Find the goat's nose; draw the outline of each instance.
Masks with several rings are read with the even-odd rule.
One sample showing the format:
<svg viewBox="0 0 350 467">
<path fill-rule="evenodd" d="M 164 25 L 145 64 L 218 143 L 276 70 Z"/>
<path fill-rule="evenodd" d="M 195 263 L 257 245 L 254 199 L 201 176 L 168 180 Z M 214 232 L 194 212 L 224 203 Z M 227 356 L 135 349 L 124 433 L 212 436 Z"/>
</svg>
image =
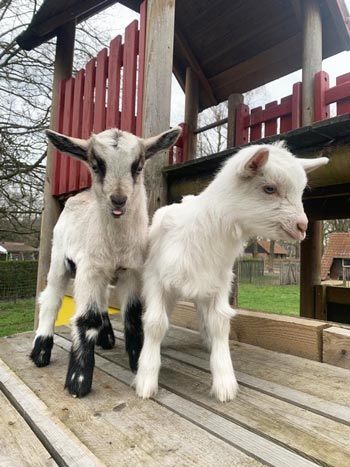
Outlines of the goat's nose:
<svg viewBox="0 0 350 467">
<path fill-rule="evenodd" d="M 110 198 L 113 205 L 114 206 L 118 208 L 121 208 L 125 206 L 127 200 L 127 196 L 123 196 L 111 195 Z"/>
<path fill-rule="evenodd" d="M 297 221 L 297 228 L 302 234 L 306 233 L 308 225 L 308 220 L 305 214 L 304 215 L 300 217 Z"/>
</svg>

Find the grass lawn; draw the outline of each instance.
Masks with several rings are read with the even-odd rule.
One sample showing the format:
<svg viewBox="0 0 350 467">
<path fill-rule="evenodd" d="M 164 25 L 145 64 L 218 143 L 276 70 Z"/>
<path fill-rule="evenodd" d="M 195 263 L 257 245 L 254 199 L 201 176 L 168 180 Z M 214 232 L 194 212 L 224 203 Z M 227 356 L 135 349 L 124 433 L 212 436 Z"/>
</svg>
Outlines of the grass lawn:
<svg viewBox="0 0 350 467">
<path fill-rule="evenodd" d="M 33 330 L 34 320 L 35 298 L 25 299 L 17 300 L 17 302 L 6 302 L 0 301 L 0 337 L 22 332 Z"/>
<path fill-rule="evenodd" d="M 270 312 L 292 316 L 299 316 L 299 286 L 294 285 L 282 286 L 266 286 L 251 284 L 239 284 L 238 303 L 239 307 L 253 310 Z"/>
</svg>

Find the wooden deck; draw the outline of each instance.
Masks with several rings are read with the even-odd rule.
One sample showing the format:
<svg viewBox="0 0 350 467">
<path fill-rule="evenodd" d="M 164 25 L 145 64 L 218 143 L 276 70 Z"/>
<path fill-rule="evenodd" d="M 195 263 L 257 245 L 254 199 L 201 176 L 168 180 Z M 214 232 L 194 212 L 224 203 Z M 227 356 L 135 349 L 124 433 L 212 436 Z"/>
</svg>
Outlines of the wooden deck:
<svg viewBox="0 0 350 467">
<path fill-rule="evenodd" d="M 240 385 L 240 393 L 235 401 L 225 404 L 219 403 L 209 397 L 210 381 L 207 352 L 196 332 L 172 327 L 163 346 L 162 369 L 160 379 L 161 389 L 153 400 L 144 401 L 137 398 L 130 384 L 134 377 L 128 369 L 118 318 L 114 318 L 117 340 L 115 349 L 107 351 L 97 350 L 92 394 L 82 399 L 74 399 L 63 390 L 69 346 L 69 328 L 63 327 L 57 328 L 51 366 L 41 369 L 34 367 L 28 358 L 32 340 L 32 332 L 0 339 L 0 400 L 2 421 L 0 427 L 0 463 L 1 467 L 66 465 L 83 467 L 93 465 L 122 466 L 257 466 L 261 465 L 293 467 L 318 465 L 349 466 L 350 452 L 350 371 L 298 357 L 287 355 L 232 341 L 231 345 L 234 364 Z"/>
</svg>

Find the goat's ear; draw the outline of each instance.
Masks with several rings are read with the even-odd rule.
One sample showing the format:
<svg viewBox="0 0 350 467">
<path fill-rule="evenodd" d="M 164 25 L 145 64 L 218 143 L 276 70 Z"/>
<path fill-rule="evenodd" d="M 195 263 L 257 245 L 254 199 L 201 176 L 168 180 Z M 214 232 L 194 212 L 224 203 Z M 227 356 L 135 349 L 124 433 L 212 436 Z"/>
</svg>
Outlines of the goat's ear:
<svg viewBox="0 0 350 467">
<path fill-rule="evenodd" d="M 327 157 L 318 157 L 320 158 L 308 159 L 298 158 L 298 159 L 301 163 L 306 173 L 312 172 L 313 171 L 324 165 L 328 164 L 329 160 Z"/>
<path fill-rule="evenodd" d="M 156 136 L 145 139 L 143 141 L 145 148 L 145 158 L 148 159 L 157 153 L 161 151 L 167 150 L 171 148 L 175 143 L 179 137 L 182 131 L 181 127 L 175 127 Z"/>
<path fill-rule="evenodd" d="M 267 163 L 269 155 L 269 151 L 266 147 L 262 147 L 255 152 L 254 155 L 249 158 L 245 163 L 243 167 L 242 174 L 242 175 L 247 176 L 253 176 L 259 172 L 264 166 Z"/>
<path fill-rule="evenodd" d="M 46 130 L 46 134 L 53 145 L 60 151 L 68 154 L 83 161 L 87 162 L 87 156 L 88 140 L 78 139 L 80 138 L 69 137 L 53 131 L 51 130 Z"/>
</svg>

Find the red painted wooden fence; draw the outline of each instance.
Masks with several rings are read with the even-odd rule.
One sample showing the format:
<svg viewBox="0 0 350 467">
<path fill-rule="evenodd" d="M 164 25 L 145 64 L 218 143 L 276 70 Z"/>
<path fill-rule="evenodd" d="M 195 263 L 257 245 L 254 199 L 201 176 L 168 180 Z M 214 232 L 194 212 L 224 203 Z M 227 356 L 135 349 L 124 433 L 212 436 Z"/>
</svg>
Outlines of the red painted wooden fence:
<svg viewBox="0 0 350 467">
<path fill-rule="evenodd" d="M 235 131 L 236 139 L 236 145 L 243 145 L 256 140 L 279 133 L 283 133 L 301 127 L 301 83 L 295 83 L 293 86 L 293 93 L 286 97 L 282 98 L 280 104 L 276 101 L 271 102 L 265 105 L 265 110 L 261 107 L 254 108 L 250 111 L 249 107 L 245 104 L 240 104 L 237 109 L 236 116 L 236 127 Z M 278 122 L 279 124 L 279 132 L 278 129 Z"/>
<path fill-rule="evenodd" d="M 136 19 L 125 30 L 124 44 L 120 35 L 111 41 L 109 49 L 105 48 L 98 53 L 97 57 L 90 60 L 84 69 L 79 71 L 76 76 L 60 82 L 58 101 L 57 131 L 72 136 L 83 138 L 88 138 L 92 132 L 97 133 L 105 129 L 115 127 L 140 135 L 142 130 L 142 108 L 144 69 L 144 61 L 146 26 L 146 0 L 141 4 L 140 13 L 140 31 Z M 52 195 L 65 195 L 88 187 L 91 183 L 89 171 L 84 164 L 56 151 L 52 191 Z"/>
<path fill-rule="evenodd" d="M 315 89 L 314 87 L 315 95 L 315 121 L 323 120 L 330 117 L 330 104 L 336 103 L 336 114 L 339 115 L 350 112 L 350 73 L 349 73 L 336 77 L 336 86 L 330 87 L 329 75 L 325 71 L 320 71 L 315 76 Z"/>
</svg>

